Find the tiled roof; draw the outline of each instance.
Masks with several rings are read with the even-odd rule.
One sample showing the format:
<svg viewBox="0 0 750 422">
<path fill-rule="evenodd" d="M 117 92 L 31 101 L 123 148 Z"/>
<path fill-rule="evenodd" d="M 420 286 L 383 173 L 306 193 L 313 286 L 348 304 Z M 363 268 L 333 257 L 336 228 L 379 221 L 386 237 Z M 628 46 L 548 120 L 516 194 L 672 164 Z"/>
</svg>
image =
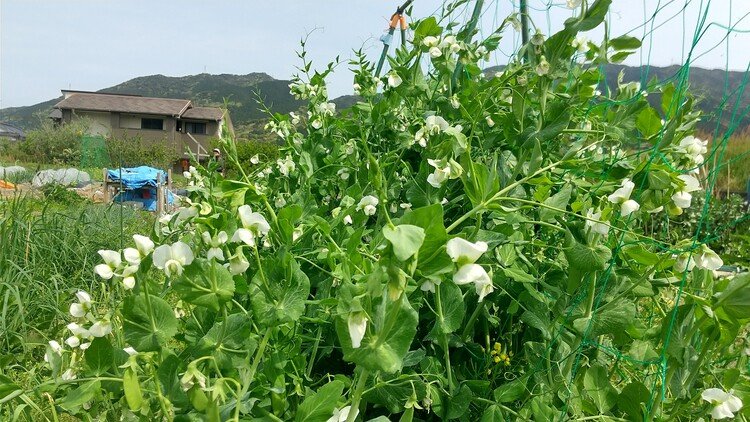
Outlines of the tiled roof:
<svg viewBox="0 0 750 422">
<path fill-rule="evenodd" d="M 217 121 L 222 119 L 223 115 L 223 110 L 219 108 L 215 107 L 193 107 L 188 109 L 182 114 L 181 118 L 186 119 L 198 119 L 213 120 Z"/>
<path fill-rule="evenodd" d="M 88 93 L 71 93 L 68 97 L 57 103 L 53 108 L 64 109 L 78 109 L 82 110 L 133 113 L 179 116 L 190 104 L 190 100 L 141 97 L 108 94 Z"/>
</svg>

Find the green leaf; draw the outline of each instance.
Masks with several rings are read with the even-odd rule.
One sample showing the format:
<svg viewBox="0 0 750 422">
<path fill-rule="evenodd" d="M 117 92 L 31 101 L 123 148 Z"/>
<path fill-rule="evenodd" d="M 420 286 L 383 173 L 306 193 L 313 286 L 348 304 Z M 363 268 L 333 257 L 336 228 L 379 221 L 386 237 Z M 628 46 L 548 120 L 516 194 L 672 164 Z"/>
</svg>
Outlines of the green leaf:
<svg viewBox="0 0 750 422">
<path fill-rule="evenodd" d="M 526 393 L 526 387 L 527 377 L 522 377 L 503 384 L 494 390 L 493 395 L 495 401 L 502 403 L 506 403 L 515 401 L 521 398 Z"/>
<path fill-rule="evenodd" d="M 504 416 L 500 407 L 494 404 L 487 407 L 482 416 L 480 422 L 505 422 L 506 420 Z"/>
<path fill-rule="evenodd" d="M 455 283 L 449 282 L 444 282 L 435 287 L 440 288 L 441 300 L 442 320 L 436 317 L 436 324 L 442 333 L 452 333 L 461 327 L 463 319 L 465 315 L 465 306 L 460 288 Z"/>
<path fill-rule="evenodd" d="M 566 184 L 555 194 L 545 200 L 544 203 L 547 206 L 565 211 L 572 195 L 572 184 Z M 540 208 L 540 220 L 546 222 L 554 222 L 556 215 L 562 214 L 562 212 L 546 208 Z"/>
<path fill-rule="evenodd" d="M 590 5 L 582 19 L 577 17 L 571 18 L 565 21 L 565 25 L 566 29 L 576 32 L 583 31 L 587 31 L 595 28 L 603 22 L 609 9 L 612 0 L 597 0 L 592 4 Z"/>
<path fill-rule="evenodd" d="M 573 269 L 578 270 L 585 273 L 604 269 L 607 263 L 611 258 L 611 250 L 602 244 L 598 244 L 592 247 L 585 244 L 581 243 L 573 236 L 571 232 L 566 233 L 566 241 L 564 253 L 569 265 Z"/>
<path fill-rule="evenodd" d="M 645 419 L 643 417 L 645 408 L 643 405 L 649 402 L 650 398 L 650 391 L 646 386 L 639 382 L 635 381 L 624 387 L 617 399 L 617 405 L 619 409 L 623 411 L 628 415 L 630 420 L 641 422 Z"/>
<path fill-rule="evenodd" d="M 442 32 L 442 28 L 438 25 L 437 20 L 433 15 L 431 17 L 421 20 L 417 26 L 414 32 L 414 43 L 417 44 L 421 43 L 422 39 L 427 36 L 439 36 Z"/>
<path fill-rule="evenodd" d="M 659 261 L 659 255 L 655 253 L 651 252 L 646 249 L 641 245 L 625 245 L 621 250 L 624 255 L 628 258 L 638 263 L 643 265 L 650 266 L 656 265 Z"/>
<path fill-rule="evenodd" d="M 418 267 L 423 275 L 440 274 L 446 270 L 448 271 L 452 270 L 453 262 L 448 258 L 444 259 L 447 255 L 439 252 L 444 248 L 447 241 L 447 234 L 444 226 L 443 207 L 439 204 L 433 204 L 428 206 L 415 209 L 405 215 L 398 220 L 398 224 L 409 224 L 423 228 L 425 233 L 425 238 L 419 250 L 419 258 Z"/>
<path fill-rule="evenodd" d="M 4 375 L 0 374 L 0 404 L 4 403 L 21 394 L 23 391 L 12 379 Z"/>
<path fill-rule="evenodd" d="M 658 133 L 661 129 L 662 125 L 661 118 L 655 109 L 651 107 L 645 107 L 638 115 L 636 119 L 636 127 L 644 137 L 648 138 Z"/>
<path fill-rule="evenodd" d="M 383 227 L 383 235 L 391 243 L 394 254 L 400 261 L 405 261 L 415 254 L 419 250 L 425 239 L 425 232 L 423 228 L 411 225 L 404 224 L 393 227 L 387 225 Z"/>
<path fill-rule="evenodd" d="M 608 377 L 607 369 L 598 364 L 595 364 L 587 370 L 584 377 L 584 386 L 588 395 L 592 398 L 600 413 L 604 413 L 608 411 L 615 405 L 617 397 L 617 392 L 611 384 Z"/>
<path fill-rule="evenodd" d="M 177 333 L 178 323 L 174 315 L 172 307 L 164 300 L 153 295 L 149 296 L 150 308 L 153 314 L 149 313 L 146 297 L 142 295 L 128 296 L 121 307 L 126 342 L 140 352 L 156 351 Z"/>
<path fill-rule="evenodd" d="M 404 295 L 394 302 L 389 300 L 387 295 L 381 295 L 375 303 L 376 308 L 370 315 L 371 319 L 368 323 L 367 332 L 358 349 L 352 348 L 347 322 L 345 317 L 338 318 L 336 325 L 337 334 L 344 353 L 344 359 L 371 370 L 392 373 L 400 370 L 403 364 L 403 360 L 416 333 L 418 314 L 411 306 Z"/>
<path fill-rule="evenodd" d="M 609 46 L 613 49 L 617 51 L 624 50 L 636 50 L 641 47 L 641 41 L 633 36 L 623 35 L 610 40 L 609 41 Z"/>
<path fill-rule="evenodd" d="M 86 350 L 84 356 L 86 364 L 90 370 L 96 375 L 101 375 L 110 370 L 113 365 L 114 350 L 108 339 L 104 337 L 94 339 Z"/>
<path fill-rule="evenodd" d="M 143 401 L 143 397 L 138 378 L 132 367 L 128 367 L 123 374 L 123 387 L 127 404 L 131 411 L 136 411 L 141 408 Z"/>
<path fill-rule="evenodd" d="M 513 267 L 503 268 L 503 273 L 508 277 L 518 282 L 525 283 L 532 283 L 537 282 L 535 278 L 519 268 Z"/>
<path fill-rule="evenodd" d="M 297 410 L 295 421 L 316 422 L 325 422 L 330 418 L 335 410 L 344 388 L 344 383 L 338 380 L 334 380 L 319 388 L 317 392 L 305 398 Z"/>
<path fill-rule="evenodd" d="M 465 384 L 463 384 L 457 393 L 450 397 L 448 401 L 446 419 L 456 419 L 461 418 L 464 420 L 468 417 L 467 412 L 472 399 L 474 395 L 469 387 Z"/>
<path fill-rule="evenodd" d="M 216 260 L 196 259 L 194 263 L 186 268 L 182 275 L 173 285 L 174 289 L 180 296 L 185 301 L 198 306 L 202 306 L 217 312 L 220 310 L 220 305 L 230 300 L 233 296 L 235 288 L 231 273 Z"/>
<path fill-rule="evenodd" d="M 620 300 L 615 303 L 608 303 L 606 309 L 595 312 L 592 318 L 580 318 L 574 321 L 573 325 L 579 333 L 584 333 L 588 330 L 587 338 L 594 338 L 606 334 L 621 334 L 631 325 L 636 318 L 636 308 L 633 302 L 626 300 Z"/>
<path fill-rule="evenodd" d="M 732 279 L 724 290 L 714 295 L 715 301 L 715 307 L 721 308 L 725 313 L 731 317 L 741 321 L 745 321 L 750 318 L 750 274 L 746 273 L 747 274 L 739 275 Z"/>
<path fill-rule="evenodd" d="M 297 321 L 305 311 L 305 303 L 310 293 L 310 282 L 308 277 L 300 268 L 298 263 L 289 254 L 273 259 L 263 261 L 263 272 L 258 272 L 253 278 L 250 290 L 251 304 L 255 315 L 259 317 L 265 324 L 286 323 Z M 268 282 L 273 288 L 260 289 L 264 285 L 263 276 L 264 274 Z"/>
<path fill-rule="evenodd" d="M 94 380 L 82 384 L 75 389 L 70 391 L 60 403 L 60 407 L 72 413 L 77 413 L 84 404 L 92 400 L 95 396 L 97 392 L 101 390 L 101 386 L 100 381 Z"/>
<path fill-rule="evenodd" d="M 213 325 L 206 335 L 201 338 L 198 343 L 196 349 L 196 357 L 212 355 L 216 363 L 221 369 L 226 369 L 239 367 L 250 358 L 248 357 L 255 349 L 258 345 L 252 337 L 252 320 L 245 313 L 230 314 L 226 320 Z"/>
</svg>

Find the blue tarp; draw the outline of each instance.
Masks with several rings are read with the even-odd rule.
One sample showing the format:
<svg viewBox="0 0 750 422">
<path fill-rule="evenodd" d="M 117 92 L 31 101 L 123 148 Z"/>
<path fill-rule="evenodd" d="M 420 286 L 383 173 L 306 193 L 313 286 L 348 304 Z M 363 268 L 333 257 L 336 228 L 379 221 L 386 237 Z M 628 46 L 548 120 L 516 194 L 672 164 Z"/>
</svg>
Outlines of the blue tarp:
<svg viewBox="0 0 750 422">
<path fill-rule="evenodd" d="M 162 181 L 166 180 L 166 173 L 162 170 L 146 166 L 139 166 L 141 167 L 114 169 L 115 170 L 108 170 L 108 177 L 111 182 L 119 182 L 121 176 L 123 185 L 127 190 L 141 188 L 145 186 L 157 187 L 157 177 L 161 174 Z"/>
<path fill-rule="evenodd" d="M 158 169 L 146 166 L 108 170 L 108 177 L 110 181 L 116 183 L 122 181 L 122 185 L 125 190 L 117 195 L 114 199 L 115 202 L 135 201 L 143 203 L 144 209 L 151 211 L 156 211 L 157 207 L 156 201 L 157 195 L 157 178 L 160 173 L 163 180 L 166 180 L 166 172 Z M 167 204 L 171 204 L 175 201 L 172 193 L 167 190 Z"/>
</svg>

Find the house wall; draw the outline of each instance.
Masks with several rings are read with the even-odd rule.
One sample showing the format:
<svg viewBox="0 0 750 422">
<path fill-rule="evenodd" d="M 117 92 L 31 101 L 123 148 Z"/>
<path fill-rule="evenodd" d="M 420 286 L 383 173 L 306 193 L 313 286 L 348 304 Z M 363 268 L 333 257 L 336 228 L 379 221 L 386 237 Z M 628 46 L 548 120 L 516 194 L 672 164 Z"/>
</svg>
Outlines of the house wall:
<svg viewBox="0 0 750 422">
<path fill-rule="evenodd" d="M 102 112 L 81 111 L 75 113 L 76 117 L 80 119 L 87 119 L 90 123 L 88 130 L 88 134 L 108 137 L 111 133 L 111 124 L 110 113 Z"/>
</svg>

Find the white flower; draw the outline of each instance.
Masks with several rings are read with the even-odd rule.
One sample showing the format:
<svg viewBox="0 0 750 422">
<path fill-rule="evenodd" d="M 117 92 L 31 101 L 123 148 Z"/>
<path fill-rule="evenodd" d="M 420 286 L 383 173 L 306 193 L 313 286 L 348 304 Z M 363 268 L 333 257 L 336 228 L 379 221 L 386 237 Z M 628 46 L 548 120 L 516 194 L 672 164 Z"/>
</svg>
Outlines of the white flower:
<svg viewBox="0 0 750 422">
<path fill-rule="evenodd" d="M 296 113 L 292 112 L 289 113 L 291 119 L 291 123 L 294 125 L 296 125 L 300 122 L 300 118 Z M 258 164 L 256 163 L 258 162 L 254 163 L 252 164 Z M 257 157 L 257 155 L 253 157 Z"/>
<path fill-rule="evenodd" d="M 704 244 L 701 249 L 700 253 L 694 256 L 695 264 L 698 268 L 706 269 L 711 270 L 716 270 L 722 266 L 723 266 L 723 260 L 712 250 L 708 246 Z"/>
<path fill-rule="evenodd" d="M 456 95 L 452 95 L 450 99 L 450 103 L 453 109 L 458 109 L 460 108 L 460 103 Z"/>
<path fill-rule="evenodd" d="M 153 262 L 155 267 L 164 271 L 168 278 L 174 274 L 181 275 L 184 266 L 191 264 L 194 258 L 193 252 L 188 245 L 183 242 L 179 241 L 171 245 L 161 245 L 154 250 L 153 257 Z"/>
<path fill-rule="evenodd" d="M 739 411 L 743 406 L 742 401 L 731 393 L 718 388 L 710 388 L 703 391 L 701 395 L 702 399 L 714 406 L 711 412 L 712 418 L 719 420 L 729 418 L 734 418 L 734 413 Z"/>
<path fill-rule="evenodd" d="M 191 362 L 188 366 L 185 373 L 182 376 L 180 380 L 181 386 L 184 391 L 186 391 L 193 387 L 197 381 L 198 386 L 202 389 L 206 388 L 206 376 L 200 372 L 197 368 L 195 363 Z"/>
<path fill-rule="evenodd" d="M 135 285 L 136 279 L 132 276 L 127 276 L 129 277 L 124 277 L 122 281 L 123 284 L 125 289 L 128 290 L 132 289 Z"/>
<path fill-rule="evenodd" d="M 441 56 L 442 56 L 442 52 L 439 47 L 431 47 L 429 50 L 429 52 L 432 58 L 437 58 Z"/>
<path fill-rule="evenodd" d="M 65 381 L 76 379 L 76 375 L 73 369 L 71 368 L 72 369 L 68 369 L 61 375 L 61 379 Z"/>
<path fill-rule="evenodd" d="M 692 255 L 689 253 L 683 253 L 678 255 L 675 262 L 673 266 L 676 272 L 681 273 L 687 271 L 691 271 L 695 266 L 695 260 L 692 259 Z"/>
<path fill-rule="evenodd" d="M 93 337 L 103 337 L 107 335 L 112 331 L 112 327 L 110 321 L 97 321 L 90 327 L 89 331 Z"/>
<path fill-rule="evenodd" d="M 591 207 L 587 212 L 585 226 L 594 232 L 601 234 L 606 236 L 609 231 L 609 226 L 605 223 L 601 222 L 601 211 L 594 213 Z"/>
<path fill-rule="evenodd" d="M 581 3 L 583 1 L 579 0 L 567 0 L 567 7 L 571 9 L 577 8 Z"/>
<path fill-rule="evenodd" d="M 351 410 L 351 406 L 346 406 L 341 409 L 336 409 L 331 417 L 326 422 L 345 422 L 348 418 Z M 355 408 L 354 418 L 358 417 L 359 410 Z"/>
<path fill-rule="evenodd" d="M 482 279 L 479 281 L 475 282 L 475 286 L 476 292 L 479 297 L 477 302 L 482 302 L 486 296 L 494 291 L 494 287 L 492 283 L 489 279 L 489 277 L 486 279 Z"/>
<path fill-rule="evenodd" d="M 402 203 L 398 206 L 406 211 L 410 211 L 412 207 L 412 204 L 410 203 Z"/>
<path fill-rule="evenodd" d="M 343 221 L 345 225 L 351 225 L 353 222 L 352 218 L 350 215 L 346 215 L 345 217 L 344 215 Z"/>
<path fill-rule="evenodd" d="M 114 275 L 114 271 L 118 269 L 122 262 L 121 256 L 119 252 L 110 250 L 99 250 L 98 252 L 104 261 L 104 264 L 100 264 L 95 267 L 95 271 L 97 275 L 106 280 L 111 279 Z"/>
<path fill-rule="evenodd" d="M 685 209 L 690 207 L 692 198 L 691 194 L 687 192 L 679 191 L 672 195 L 671 199 L 677 207 Z"/>
<path fill-rule="evenodd" d="M 393 72 L 389 74 L 388 79 L 388 84 L 391 88 L 395 88 L 401 85 L 403 81 L 401 77 L 397 74 Z"/>
<path fill-rule="evenodd" d="M 585 53 L 589 51 L 589 48 L 587 38 L 585 35 L 578 35 L 571 43 L 572 47 L 576 48 L 577 51 L 581 53 Z"/>
<path fill-rule="evenodd" d="M 69 323 L 67 326 L 68 330 L 70 330 L 72 334 L 81 338 L 86 338 L 91 337 L 91 334 L 88 329 L 86 329 L 78 324 L 76 323 Z"/>
<path fill-rule="evenodd" d="M 487 123 L 489 127 L 494 127 L 495 123 L 491 116 L 487 116 L 485 117 L 486 123 Z"/>
<path fill-rule="evenodd" d="M 708 141 L 703 141 L 699 139 L 692 136 L 687 136 L 680 141 L 679 145 L 680 149 L 690 156 L 695 157 L 699 156 L 707 152 L 707 147 Z"/>
<path fill-rule="evenodd" d="M 69 336 L 65 341 L 65 342 L 69 347 L 74 348 L 78 347 L 81 343 L 79 337 L 75 336 Z"/>
<path fill-rule="evenodd" d="M 698 179 L 691 175 L 683 174 L 678 176 L 679 179 L 685 183 L 685 186 L 680 189 L 680 191 L 685 192 L 692 192 L 697 191 L 701 189 L 700 183 Z"/>
<path fill-rule="evenodd" d="M 420 289 L 425 292 L 430 292 L 435 293 L 436 284 L 435 280 L 427 279 L 421 284 Z"/>
<path fill-rule="evenodd" d="M 141 256 L 141 257 L 145 257 L 149 255 L 153 251 L 155 246 L 153 241 L 149 237 L 136 234 L 133 237 L 136 247 Z"/>
<path fill-rule="evenodd" d="M 476 262 L 482 254 L 486 252 L 488 248 L 487 242 L 480 241 L 473 243 L 458 237 L 456 237 L 449 240 L 446 245 L 447 254 L 451 257 L 452 261 L 457 263 L 460 266 L 470 263 Z"/>
<path fill-rule="evenodd" d="M 459 164 L 452 160 L 449 161 L 428 159 L 428 164 L 435 168 L 435 169 L 427 178 L 428 183 L 438 189 L 446 180 L 459 178 L 462 173 L 462 169 Z"/>
<path fill-rule="evenodd" d="M 359 348 L 366 331 L 367 325 L 368 320 L 364 312 L 358 311 L 360 312 L 352 312 L 349 314 L 347 322 L 350 336 L 353 348 Z"/>
<path fill-rule="evenodd" d="M 454 275 L 453 278 L 454 283 L 458 285 L 463 285 L 471 283 L 481 284 L 486 283 L 491 284 L 491 280 L 485 269 L 480 265 L 471 263 L 471 264 L 462 265 Z"/>
<path fill-rule="evenodd" d="M 256 165 L 260 162 L 259 156 L 260 155 L 256 154 L 250 158 L 250 160 L 251 164 Z"/>
<path fill-rule="evenodd" d="M 229 262 L 229 270 L 232 275 L 238 275 L 244 273 L 248 269 L 250 265 L 248 261 L 242 252 L 241 248 L 237 248 L 236 253 L 230 257 Z"/>
<path fill-rule="evenodd" d="M 367 195 L 362 198 L 359 202 L 356 209 L 361 210 L 365 213 L 363 214 L 370 216 L 375 214 L 377 210 L 377 206 L 379 202 L 378 198 L 371 195 Z"/>
<path fill-rule="evenodd" d="M 87 292 L 83 291 L 77 291 L 76 295 L 78 302 L 70 305 L 69 311 L 72 316 L 78 318 L 84 317 L 88 313 L 91 308 L 91 300 L 90 296 Z"/>
<path fill-rule="evenodd" d="M 134 265 L 139 265 L 141 261 L 141 255 L 139 251 L 135 248 L 125 248 L 123 251 L 123 255 L 125 259 L 129 264 Z"/>
<path fill-rule="evenodd" d="M 550 67 L 549 63 L 543 55 L 535 68 L 535 71 L 540 77 L 549 73 Z"/>
<path fill-rule="evenodd" d="M 256 246 L 255 235 L 249 230 L 244 228 L 240 228 L 236 230 L 231 239 L 232 242 L 237 243 L 241 242 L 246 244 L 252 247 Z"/>
<path fill-rule="evenodd" d="M 282 175 L 287 176 L 294 171 L 296 167 L 294 162 L 290 156 L 287 156 L 284 160 L 278 158 L 277 163 L 279 170 Z M 320 127 L 316 128 L 317 129 Z"/>
<path fill-rule="evenodd" d="M 439 40 L 437 37 L 433 36 L 427 36 L 422 40 L 423 44 L 427 47 L 434 47 L 438 45 L 439 44 Z"/>
<path fill-rule="evenodd" d="M 337 171 L 337 175 L 343 180 L 348 180 L 348 179 L 350 176 L 349 169 L 347 168 L 342 168 Z"/>
<path fill-rule="evenodd" d="M 61 356 L 63 349 L 61 345 L 56 341 L 52 340 L 48 342 L 50 348 L 51 349 L 46 351 L 44 357 L 44 361 L 49 363 L 51 361 L 54 354 Z"/>
<path fill-rule="evenodd" d="M 530 40 L 531 43 L 536 46 L 540 46 L 544 44 L 544 36 L 542 32 L 538 29 L 537 30 Z"/>
<path fill-rule="evenodd" d="M 215 259 L 222 262 L 225 258 L 221 246 L 226 243 L 228 239 L 228 234 L 224 231 L 220 231 L 216 236 L 211 236 L 209 232 L 205 231 L 202 234 L 202 238 L 205 244 L 211 247 L 207 252 L 207 260 Z"/>
<path fill-rule="evenodd" d="M 428 134 L 438 134 L 443 131 L 447 130 L 450 126 L 446 120 L 439 116 L 434 115 L 428 116 L 425 120 L 425 128 Z"/>
<path fill-rule="evenodd" d="M 621 187 L 616 190 L 615 192 L 608 196 L 609 202 L 617 204 L 621 204 L 630 199 L 630 197 L 634 189 L 635 185 L 630 179 L 626 178 L 621 182 Z"/>
<path fill-rule="evenodd" d="M 621 216 L 625 217 L 636 211 L 640 210 L 640 204 L 634 200 L 630 199 L 628 199 L 622 204 L 621 209 Z"/>
<path fill-rule="evenodd" d="M 138 352 L 132 347 L 125 347 L 127 348 L 123 348 L 123 351 L 127 353 L 129 356 L 133 356 L 138 354 Z"/>
<path fill-rule="evenodd" d="M 243 205 L 238 208 L 238 213 L 243 227 L 253 232 L 257 235 L 265 236 L 270 230 L 270 225 L 262 214 L 252 211 L 251 207 L 247 205 Z"/>
<path fill-rule="evenodd" d="M 277 208 L 281 208 L 285 206 L 286 204 L 286 200 L 282 197 L 284 196 L 278 195 L 280 196 L 277 196 L 274 203 Z"/>
<path fill-rule="evenodd" d="M 650 214 L 654 214 L 663 211 L 664 207 L 662 206 L 660 206 L 653 209 L 646 211 Z"/>
</svg>

